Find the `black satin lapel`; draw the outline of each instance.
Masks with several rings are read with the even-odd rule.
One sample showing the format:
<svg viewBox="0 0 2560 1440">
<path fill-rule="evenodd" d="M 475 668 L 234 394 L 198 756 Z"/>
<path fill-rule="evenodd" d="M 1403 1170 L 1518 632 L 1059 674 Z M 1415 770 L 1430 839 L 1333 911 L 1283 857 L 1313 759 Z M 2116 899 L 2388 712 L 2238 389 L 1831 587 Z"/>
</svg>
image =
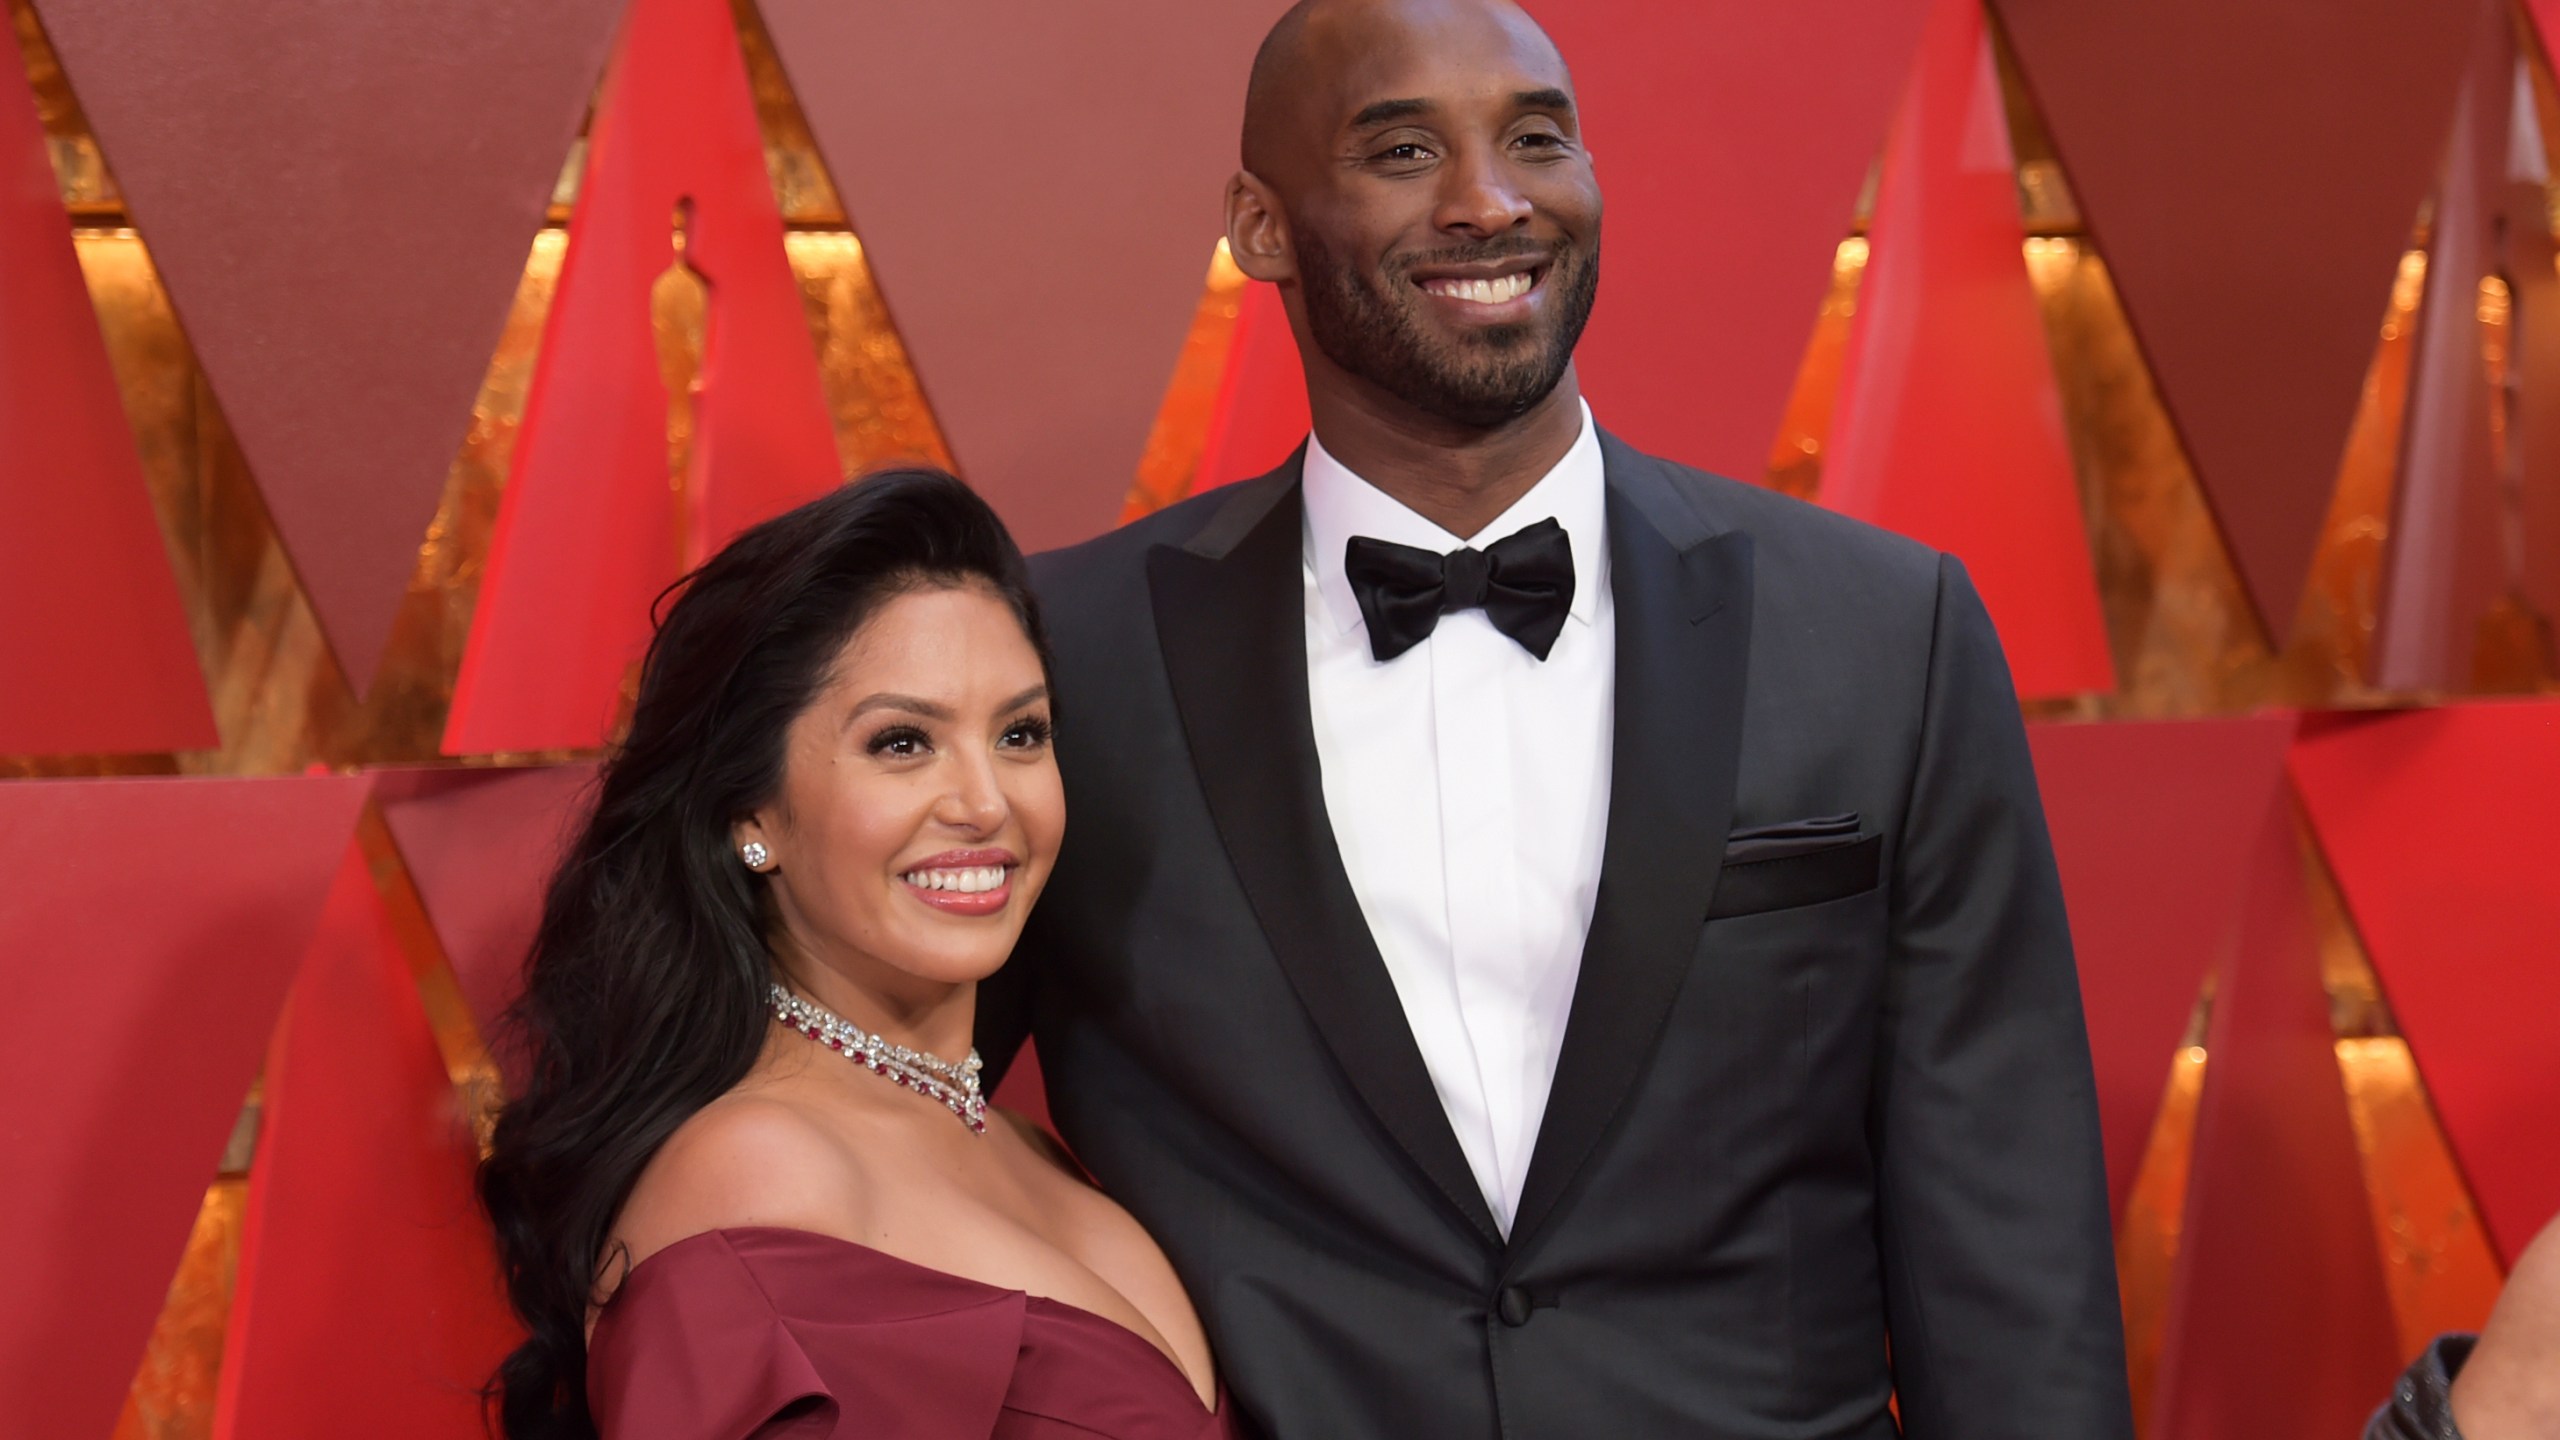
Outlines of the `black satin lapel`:
<svg viewBox="0 0 2560 1440">
<path fill-rule="evenodd" d="M 1235 504 L 1267 507 L 1238 537 L 1224 514 L 1187 547 L 1158 546 L 1148 556 L 1149 582 L 1160 643 L 1194 764 L 1222 841 L 1258 921 L 1300 1000 L 1357 1092 L 1436 1188 L 1492 1246 L 1502 1241 L 1448 1120 L 1345 872 L 1324 803 L 1310 717 L 1303 616 L 1301 506 L 1294 482 L 1279 497 L 1240 495 Z"/>
<path fill-rule="evenodd" d="M 1632 495 L 1613 472 L 1608 511 L 1617 651 L 1614 752 L 1601 881 L 1555 1077 L 1512 1232 L 1514 1249 L 1533 1238 L 1589 1156 L 1654 1051 L 1666 1018 L 1692 963 L 1716 884 L 1734 807 L 1751 618 L 1751 542 L 1742 532 L 1703 535 L 1692 517 L 1678 516 L 1670 539 L 1655 518 L 1673 515 L 1644 501 L 1678 505 L 1677 497 Z"/>
</svg>

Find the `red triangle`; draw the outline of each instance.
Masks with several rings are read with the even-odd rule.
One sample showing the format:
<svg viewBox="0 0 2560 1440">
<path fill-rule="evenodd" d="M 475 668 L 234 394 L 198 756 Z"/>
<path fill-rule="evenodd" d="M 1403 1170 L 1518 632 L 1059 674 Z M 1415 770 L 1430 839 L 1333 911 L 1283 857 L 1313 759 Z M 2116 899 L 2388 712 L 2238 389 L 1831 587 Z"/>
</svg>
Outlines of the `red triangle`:
<svg viewBox="0 0 2560 1440">
<path fill-rule="evenodd" d="M 2291 801 L 2280 792 L 2267 798 L 2248 848 L 2246 916 L 2220 967 L 2154 1415 L 2154 1434 L 2185 1440 L 2247 1440 L 2354 1435 L 2387 1392 L 2399 1365 L 2398 1341 L 2332 1032 Z"/>
<path fill-rule="evenodd" d="M 1026 552 L 1080 540 L 1108 527 L 1129 488 L 1199 297 L 1200 256 L 1222 230 L 1222 189 L 1234 171 L 1249 59 L 1287 0 L 1127 0 L 1062 6 L 1050 0 L 976 0 L 970 4 L 847 5 L 840 0 L 764 0 L 760 9 L 961 471 L 997 504 Z"/>
<path fill-rule="evenodd" d="M 412 574 L 559 171 L 599 70 L 618 0 L 367 0 L 244 0 L 154 8 L 146 22 L 123 0 L 44 0 L 44 23 L 341 666 L 359 695 L 367 688 Z"/>
<path fill-rule="evenodd" d="M 1600 300 L 1576 363 L 1598 421 L 1638 447 L 1733 476 L 1761 478 L 1860 189 L 1883 142 L 1927 13 L 1927 0 L 1696 0 L 1669 6 L 1646 0 L 1558 0 L 1533 6 L 1570 63 L 1608 206 Z"/>
<path fill-rule="evenodd" d="M 518 1334 L 504 1301 L 488 1231 L 471 1189 L 478 1151 L 360 847 L 349 845 L 341 862 L 316 939 L 294 987 L 268 1063 L 259 1145 L 251 1174 L 236 1289 L 226 1338 L 213 1433 L 217 1440 L 288 1440 L 344 1436 L 354 1416 L 365 1434 L 397 1440 L 456 1440 L 481 1434 L 479 1390 Z"/>
<path fill-rule="evenodd" d="M 2229 948 L 2241 919 L 2249 857 L 2269 807 L 2281 793 L 2285 750 L 2296 724 L 2289 714 L 2236 720 L 2032 726 L 2029 733 L 2070 915 L 2099 1097 L 2112 1204 L 2120 1220 L 2148 1141 L 2175 1054 L 2210 966 Z"/>
<path fill-rule="evenodd" d="M 2538 38 L 2548 54 L 2552 47 L 2552 37 L 2560 34 L 2560 0 L 2524 0 L 2524 7 L 2531 19 Z"/>
<path fill-rule="evenodd" d="M 1022 1116 L 1055 1136 L 1055 1128 L 1045 1091 L 1045 1079 L 1034 1042 L 1027 1040 L 1005 1072 L 1004 1078 L 990 1098 L 991 1102 Z"/>
<path fill-rule="evenodd" d="M 0 1273 L 8 1276 L 9 1304 L 0 1307 L 0 1409 L 13 1433 L 35 1436 L 105 1435 L 112 1429 L 294 972 L 306 949 L 365 795 L 363 779 L 333 777 L 243 780 L 19 781 L 0 789 L 0 954 L 11 958 L 8 1002 L 0 1007 L 0 1088 L 24 1098 L 9 1121 L 9 1183 L 0 1186 Z"/>
<path fill-rule="evenodd" d="M 797 282 L 790 269 L 734 23 L 726 0 L 635 0 L 593 124 L 583 185 L 445 731 L 444 750 L 456 754 L 594 747 L 602 742 L 626 672 L 647 646 L 652 601 L 680 574 L 680 558 L 696 563 L 744 527 L 828 491 L 840 478 L 833 431 Z M 707 282 L 706 351 L 694 412 L 685 557 L 670 485 L 667 408 L 651 321 L 651 289 L 678 259 L 671 216 L 691 202 L 684 262 Z"/>
<path fill-rule="evenodd" d="M 2560 1212 L 2560 1151 L 2551 1140 L 2560 1115 L 2560 1045 L 2553 1042 L 2553 1017 L 2560 1014 L 2560 967 L 2551 956 L 2552 937 L 2560 932 L 2560 884 L 2555 884 L 2547 817 L 2560 810 L 2560 701 L 2474 703 L 2384 716 L 2334 719 L 2308 731 L 2291 763 L 2304 803 L 2495 1245 L 2511 1261 L 2544 1223 Z"/>
<path fill-rule="evenodd" d="M 2400 472 L 2387 532 L 2384 583 L 2373 639 L 2373 682 L 2386 689 L 2456 691 L 2470 688 L 2479 623 L 2504 590 L 2508 570 L 2502 550 L 2499 446 L 2493 430 L 2493 380 L 2485 358 L 2479 298 L 2482 281 L 2499 270 L 2517 63 L 2507 16 L 2502 7 L 2483 13 L 2434 208 L 2425 289 L 2417 315 Z M 2547 233 L 2547 219 L 2535 213 L 2530 222 Z"/>
<path fill-rule="evenodd" d="M 205 749 L 219 744 L 187 620 L 58 191 L 33 95 L 14 47 L 0 48 L 0 317 L 0 507 L 0 706 L 0 755 L 131 753 Z"/>
<path fill-rule="evenodd" d="M 1238 314 L 1226 366 L 1210 419 L 1191 493 L 1262 475 L 1285 461 L 1309 433 L 1310 417 L 1301 360 L 1278 289 L 1268 282 L 1248 281 L 1240 293 Z"/>
<path fill-rule="evenodd" d="M 595 766 L 575 765 L 514 769 L 448 768 L 389 770 L 375 775 L 375 797 L 483 1039 L 495 1041 L 503 1013 L 520 993 L 524 966 L 538 924 L 549 879 L 590 802 Z"/>
<path fill-rule="evenodd" d="M 2155 0 L 2139 6 L 2068 0 L 1994 0 L 2126 310 L 2260 618 L 2280 648 L 2300 601 L 2409 228 L 2436 174 L 2478 8 L 2488 0 L 2382 0 L 2344 7 L 2327 0 Z"/>
<path fill-rule="evenodd" d="M 2002 96 L 1978 0 L 1938 0 L 1922 42 L 1919 67 L 1888 147 L 1822 480 L 1822 503 L 1961 556 L 1998 628 L 2018 689 L 2027 699 L 2113 690 L 2114 675 L 2073 465 L 2038 303 L 2027 273 Z"/>
</svg>

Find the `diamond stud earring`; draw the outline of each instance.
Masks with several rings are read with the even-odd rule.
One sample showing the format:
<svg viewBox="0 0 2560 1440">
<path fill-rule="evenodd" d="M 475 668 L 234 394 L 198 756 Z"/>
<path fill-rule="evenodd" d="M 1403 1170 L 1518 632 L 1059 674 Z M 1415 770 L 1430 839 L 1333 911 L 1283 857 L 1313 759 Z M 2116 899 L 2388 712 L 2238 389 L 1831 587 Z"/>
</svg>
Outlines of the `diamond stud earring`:
<svg viewBox="0 0 2560 1440">
<path fill-rule="evenodd" d="M 762 842 L 752 841 L 744 845 L 740 852 L 742 860 L 750 869 L 760 871 L 766 866 L 770 859 L 770 852 Z"/>
</svg>

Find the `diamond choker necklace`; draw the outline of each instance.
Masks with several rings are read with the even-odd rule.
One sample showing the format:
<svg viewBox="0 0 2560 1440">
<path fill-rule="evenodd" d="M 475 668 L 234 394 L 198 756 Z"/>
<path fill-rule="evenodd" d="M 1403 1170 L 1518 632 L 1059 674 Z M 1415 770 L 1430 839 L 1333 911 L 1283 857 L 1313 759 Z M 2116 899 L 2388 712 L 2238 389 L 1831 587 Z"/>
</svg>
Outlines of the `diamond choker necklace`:
<svg viewBox="0 0 2560 1440">
<path fill-rule="evenodd" d="M 774 983 L 769 989 L 768 1004 L 784 1025 L 842 1054 L 857 1065 L 944 1104 L 975 1134 L 986 1134 L 986 1102 L 981 1092 L 981 1059 L 974 1047 L 963 1062 L 956 1063 L 885 1040 Z"/>
</svg>

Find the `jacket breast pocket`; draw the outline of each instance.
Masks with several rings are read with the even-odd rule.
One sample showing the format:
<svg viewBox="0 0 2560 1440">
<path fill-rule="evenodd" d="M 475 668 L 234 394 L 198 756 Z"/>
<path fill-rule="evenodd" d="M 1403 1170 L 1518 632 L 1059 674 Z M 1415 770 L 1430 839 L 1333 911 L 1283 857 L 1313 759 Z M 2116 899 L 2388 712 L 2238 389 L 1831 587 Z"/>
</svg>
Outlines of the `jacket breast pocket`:
<svg viewBox="0 0 2560 1440">
<path fill-rule="evenodd" d="M 1811 905 L 1864 893 L 1880 882 L 1882 834 L 1859 836 L 1856 816 L 1841 816 L 1735 832 L 1730 837 L 1707 919 L 1711 920 Z"/>
</svg>

